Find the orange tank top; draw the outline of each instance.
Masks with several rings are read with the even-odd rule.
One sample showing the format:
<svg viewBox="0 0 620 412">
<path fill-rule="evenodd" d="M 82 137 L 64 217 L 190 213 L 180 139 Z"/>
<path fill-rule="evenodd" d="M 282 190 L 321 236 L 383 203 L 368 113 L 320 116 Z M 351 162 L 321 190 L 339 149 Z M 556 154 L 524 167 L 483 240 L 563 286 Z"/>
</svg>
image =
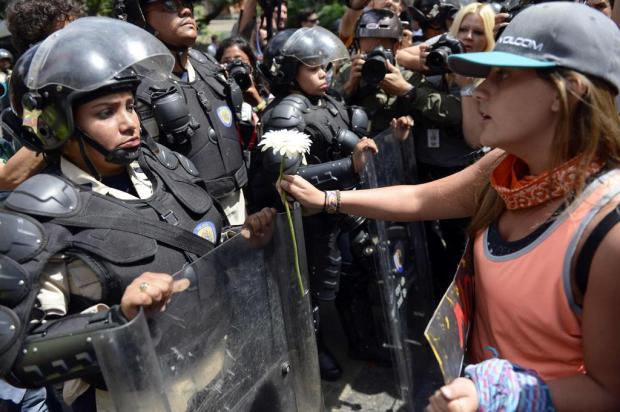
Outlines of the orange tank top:
<svg viewBox="0 0 620 412">
<path fill-rule="evenodd" d="M 599 210 L 620 192 L 620 171 L 613 170 L 591 182 L 580 196 L 539 236 L 527 246 L 511 254 L 500 256 L 494 256 L 488 241 L 488 229 L 479 233 L 474 241 L 475 305 L 473 327 L 468 351 L 470 362 L 477 363 L 494 356 L 487 346 L 496 349 L 500 357 L 538 372 L 544 380 L 573 375 L 585 372 L 579 307 L 574 303 L 570 279 L 571 263 L 578 243 L 587 225 Z"/>
</svg>

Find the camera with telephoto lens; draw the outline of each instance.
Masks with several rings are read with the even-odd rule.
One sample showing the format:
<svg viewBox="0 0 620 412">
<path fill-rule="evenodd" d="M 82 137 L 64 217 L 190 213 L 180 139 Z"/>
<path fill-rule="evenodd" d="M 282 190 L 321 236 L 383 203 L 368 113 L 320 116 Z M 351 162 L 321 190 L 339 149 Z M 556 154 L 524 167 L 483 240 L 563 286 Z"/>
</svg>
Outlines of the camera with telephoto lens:
<svg viewBox="0 0 620 412">
<path fill-rule="evenodd" d="M 390 62 L 393 66 L 395 63 L 394 55 L 391 50 L 382 48 L 384 46 L 377 46 L 370 52 L 362 56 L 364 58 L 365 62 L 362 67 L 362 78 L 369 84 L 376 85 L 384 79 L 388 71 L 387 62 Z"/>
<path fill-rule="evenodd" d="M 448 57 L 451 55 L 463 53 L 465 52 L 464 48 L 461 42 L 448 34 L 444 34 L 439 38 L 437 42 L 433 44 L 426 58 L 426 66 L 429 68 L 430 74 L 442 74 L 450 72 L 447 63 Z"/>
<path fill-rule="evenodd" d="M 252 83 L 251 75 L 251 71 L 250 66 L 238 59 L 234 59 L 227 64 L 226 69 L 228 73 L 230 78 L 234 79 L 242 91 L 246 91 L 251 87 Z"/>
</svg>

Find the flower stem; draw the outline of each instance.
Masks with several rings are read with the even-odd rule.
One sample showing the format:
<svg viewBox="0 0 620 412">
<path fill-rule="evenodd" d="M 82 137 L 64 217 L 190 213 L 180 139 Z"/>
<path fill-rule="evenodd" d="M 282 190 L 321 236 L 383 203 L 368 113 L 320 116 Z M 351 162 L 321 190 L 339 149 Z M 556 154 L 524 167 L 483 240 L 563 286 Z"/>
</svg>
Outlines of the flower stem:
<svg viewBox="0 0 620 412">
<path fill-rule="evenodd" d="M 294 262 L 295 269 L 296 275 L 301 297 L 303 297 L 305 293 L 302 280 L 299 262 L 299 258 L 295 230 L 289 206 L 286 196 L 285 192 L 281 190 L 280 196 L 286 212 L 289 228 L 293 246 Z M 279 180 L 282 180 L 284 169 L 284 164 L 287 156 L 284 156 L 281 161 L 279 173 Z"/>
</svg>

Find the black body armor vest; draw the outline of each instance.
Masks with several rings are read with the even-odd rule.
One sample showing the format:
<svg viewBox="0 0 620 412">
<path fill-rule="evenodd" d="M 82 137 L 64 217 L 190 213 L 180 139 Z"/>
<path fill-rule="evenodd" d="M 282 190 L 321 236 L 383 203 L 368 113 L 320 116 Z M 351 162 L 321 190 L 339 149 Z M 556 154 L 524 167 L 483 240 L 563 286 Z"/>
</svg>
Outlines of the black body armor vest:
<svg viewBox="0 0 620 412">
<path fill-rule="evenodd" d="M 310 165 L 340 159 L 349 155 L 353 147 L 359 138 L 354 135 L 349 148 L 342 147 L 339 136 L 351 129 L 349 115 L 345 107 L 330 96 L 321 99 L 319 104 L 313 104 L 308 97 L 300 94 L 292 94 L 282 99 L 276 100 L 267 107 L 262 117 L 263 131 L 287 129 L 295 129 L 309 135 L 312 141 L 310 149 L 310 155 L 307 160 Z"/>
<path fill-rule="evenodd" d="M 148 271 L 175 273 L 188 263 L 211 250 L 218 241 L 225 216 L 200 184 L 201 180 L 192 163 L 183 156 L 162 147 L 157 155 L 143 147 L 139 160 L 140 167 L 153 184 L 153 195 L 147 199 L 122 200 L 85 190 L 62 177 L 49 174 L 36 175 L 23 183 L 6 199 L 4 211 L 0 209 L 0 221 L 3 225 L 1 253 L 26 273 L 30 283 L 36 290 L 40 275 L 50 257 L 61 253 L 69 258 L 79 258 L 95 272 L 102 286 L 102 298 L 96 302 L 90 302 L 79 296 L 71 297 L 70 313 L 78 312 L 99 302 L 111 305 L 118 303 L 126 286 L 142 273 Z M 13 233 L 9 233 L 8 227 L 13 227 Z"/>
<path fill-rule="evenodd" d="M 231 109 L 229 88 L 230 86 L 222 76 L 220 66 L 196 50 L 189 50 L 189 59 L 196 73 L 196 77 L 193 82 L 185 82 L 171 76 L 166 82 L 155 82 L 146 78 L 141 83 L 137 91 L 138 111 L 142 122 L 149 135 L 162 144 L 188 157 L 197 167 L 211 195 L 219 198 L 238 190 L 247 184 L 247 173 L 236 125 L 236 108 Z M 179 105 L 186 105 L 185 113 L 179 113 Z"/>
</svg>

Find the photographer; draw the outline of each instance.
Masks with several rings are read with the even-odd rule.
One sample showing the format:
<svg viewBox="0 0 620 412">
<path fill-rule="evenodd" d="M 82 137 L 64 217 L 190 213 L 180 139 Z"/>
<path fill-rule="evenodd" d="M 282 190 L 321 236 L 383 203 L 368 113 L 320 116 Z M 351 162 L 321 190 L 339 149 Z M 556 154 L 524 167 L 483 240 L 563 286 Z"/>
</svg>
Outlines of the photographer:
<svg viewBox="0 0 620 412">
<path fill-rule="evenodd" d="M 453 20 L 455 15 L 458 11 L 457 7 L 450 3 L 446 3 L 439 0 L 415 0 L 412 6 L 408 8 L 409 13 L 422 31 L 422 35 L 424 40 L 443 34 L 448 30 Z"/>
<path fill-rule="evenodd" d="M 251 124 L 240 124 L 239 127 L 243 129 L 241 135 L 243 139 L 243 143 L 244 149 L 251 151 L 255 149 L 258 140 L 257 138 L 256 127 L 260 120 L 259 116 L 267 105 L 269 100 L 269 92 L 264 80 L 256 66 L 256 57 L 249 43 L 242 37 L 237 36 L 226 39 L 222 41 L 215 57 L 220 64 L 225 68 L 230 78 L 234 79 L 239 86 L 243 93 L 244 106 L 251 107 L 252 112 L 251 119 Z"/>
<path fill-rule="evenodd" d="M 389 9 L 397 15 L 401 14 L 403 5 L 401 0 L 347 0 L 346 3 L 347 8 L 340 22 L 338 35 L 345 45 L 348 47 L 352 44 L 354 36 L 356 25 L 364 9 Z"/>
<path fill-rule="evenodd" d="M 394 123 L 408 129 L 412 124 L 407 107 L 410 102 L 407 93 L 413 86 L 407 81 L 413 75 L 412 71 L 401 74 L 399 69 L 394 66 L 395 62 L 394 55 L 398 51 L 402 37 L 402 27 L 398 16 L 388 9 L 371 9 L 364 12 L 358 22 L 354 38 L 354 52 L 351 58 L 351 63 L 345 64 L 340 70 L 335 79 L 334 87 L 343 97 L 346 102 L 350 104 L 354 103 L 364 107 L 371 121 L 369 134 L 373 135 L 389 127 Z"/>
<path fill-rule="evenodd" d="M 256 112 L 262 111 L 268 102 L 269 92 L 267 87 L 256 65 L 257 61 L 256 57 L 249 43 L 241 37 L 229 37 L 222 41 L 215 57 L 218 62 L 226 69 L 228 73 L 237 83 L 243 92 L 244 101 L 252 106 Z"/>
</svg>

